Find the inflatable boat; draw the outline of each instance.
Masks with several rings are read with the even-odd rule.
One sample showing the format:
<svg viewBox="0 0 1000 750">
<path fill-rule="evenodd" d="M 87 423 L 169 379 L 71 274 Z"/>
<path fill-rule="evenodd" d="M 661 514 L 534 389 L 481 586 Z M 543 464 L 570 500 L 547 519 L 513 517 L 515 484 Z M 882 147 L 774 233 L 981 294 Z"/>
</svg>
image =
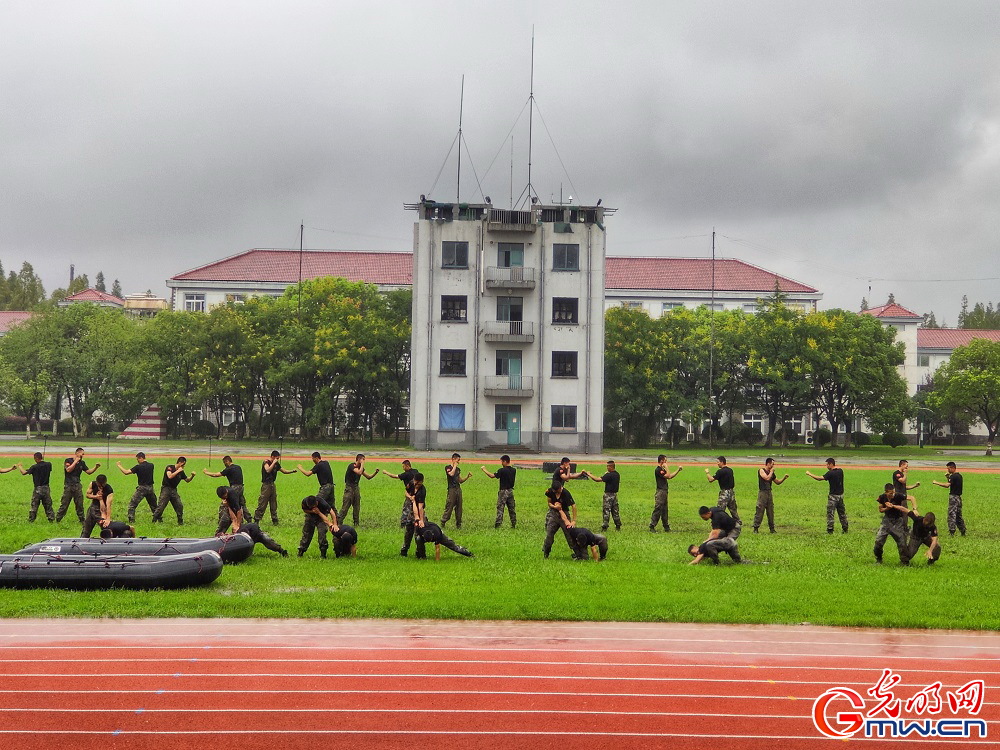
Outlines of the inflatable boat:
<svg viewBox="0 0 1000 750">
<path fill-rule="evenodd" d="M 27 546 L 17 553 L 39 553 L 53 555 L 98 555 L 104 557 L 112 555 L 150 556 L 167 556 L 208 551 L 213 551 L 219 554 L 224 563 L 237 563 L 245 560 L 252 554 L 255 544 L 247 534 L 238 533 L 219 537 L 203 538 L 115 538 L 111 539 L 55 538 Z"/>
<path fill-rule="evenodd" d="M 38 588 L 42 587 L 76 589 L 173 589 L 208 584 L 218 578 L 223 568 L 223 560 L 216 551 L 207 551 L 160 556 L 118 555 L 110 556 L 45 554 L 41 553 L 18 553 L 0 556 L 0 587 L 15 588 Z"/>
</svg>

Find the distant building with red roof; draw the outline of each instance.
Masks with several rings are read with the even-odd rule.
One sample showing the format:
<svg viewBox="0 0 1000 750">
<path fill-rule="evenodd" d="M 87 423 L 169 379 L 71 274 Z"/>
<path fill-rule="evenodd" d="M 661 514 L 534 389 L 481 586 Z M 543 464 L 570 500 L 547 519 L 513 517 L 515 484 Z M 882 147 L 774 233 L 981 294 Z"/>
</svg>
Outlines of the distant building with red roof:
<svg viewBox="0 0 1000 750">
<path fill-rule="evenodd" d="M 121 309 L 125 307 L 125 300 L 114 295 L 91 288 L 88 288 L 67 297 L 57 303 L 61 307 L 66 307 L 72 304 L 81 303 L 88 303 L 95 304 L 102 307 L 108 307 Z"/>
<path fill-rule="evenodd" d="M 11 330 L 11 328 L 24 322 L 33 317 L 34 313 L 27 311 L 0 311 L 0 336 L 4 335 Z"/>
</svg>

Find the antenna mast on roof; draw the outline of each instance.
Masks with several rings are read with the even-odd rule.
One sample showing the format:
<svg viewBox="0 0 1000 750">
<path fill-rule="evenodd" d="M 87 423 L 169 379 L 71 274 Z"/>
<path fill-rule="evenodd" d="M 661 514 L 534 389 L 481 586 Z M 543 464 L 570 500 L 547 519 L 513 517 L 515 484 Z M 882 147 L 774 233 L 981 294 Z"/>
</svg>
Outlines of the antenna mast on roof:
<svg viewBox="0 0 1000 750">
<path fill-rule="evenodd" d="M 456 203 L 460 203 L 461 175 L 461 166 L 462 162 L 461 158 L 462 146 L 462 123 L 464 107 L 464 73 L 461 81 L 459 127 L 458 134 L 458 142 L 457 179 Z"/>
<path fill-rule="evenodd" d="M 533 85 L 534 53 L 534 26 L 532 26 L 531 49 L 530 79 L 529 92 L 529 133 L 528 156 L 527 190 L 529 201 L 534 193 L 533 186 L 531 180 L 532 156 L 532 139 L 533 117 L 534 106 Z"/>
<path fill-rule="evenodd" d="M 297 312 L 299 319 L 301 316 L 302 286 L 303 253 L 304 223 L 304 219 L 300 221 L 300 238 L 299 257 L 298 280 L 298 299 Z"/>
</svg>

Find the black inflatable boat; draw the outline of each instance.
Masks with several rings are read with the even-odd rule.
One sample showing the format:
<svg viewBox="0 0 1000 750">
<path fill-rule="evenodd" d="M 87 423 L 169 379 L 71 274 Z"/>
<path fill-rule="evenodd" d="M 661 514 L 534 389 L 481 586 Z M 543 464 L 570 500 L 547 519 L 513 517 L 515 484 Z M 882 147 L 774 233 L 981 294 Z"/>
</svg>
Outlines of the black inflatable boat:
<svg viewBox="0 0 1000 750">
<path fill-rule="evenodd" d="M 110 539 L 56 538 L 24 547 L 19 553 L 39 553 L 53 555 L 98 555 L 104 557 L 111 555 L 152 556 L 167 556 L 208 551 L 217 552 L 225 563 L 237 563 L 245 560 L 252 554 L 255 544 L 247 534 L 239 533 L 220 537 L 202 538 L 116 538 Z"/>
<path fill-rule="evenodd" d="M 207 550 L 199 552 L 159 556 L 116 555 L 112 556 L 87 556 L 32 553 L 18 553 L 0 556 L 0 587 L 23 588 L 110 589 L 173 589 L 208 584 L 218 578 L 223 568 L 223 562 L 217 551 Z"/>
</svg>

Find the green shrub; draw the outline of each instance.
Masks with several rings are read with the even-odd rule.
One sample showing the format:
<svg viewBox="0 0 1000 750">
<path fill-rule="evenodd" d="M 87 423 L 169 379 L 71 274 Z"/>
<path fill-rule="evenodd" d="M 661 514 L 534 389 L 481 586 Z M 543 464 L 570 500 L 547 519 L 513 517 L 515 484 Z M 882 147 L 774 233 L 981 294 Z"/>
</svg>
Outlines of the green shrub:
<svg viewBox="0 0 1000 750">
<path fill-rule="evenodd" d="M 831 443 L 832 439 L 832 432 L 827 428 L 822 427 L 815 430 L 813 434 L 813 443 L 817 448 L 821 448 Z"/>
<path fill-rule="evenodd" d="M 897 431 L 883 432 L 882 439 L 883 444 L 896 448 L 907 444 L 908 441 L 905 435 Z"/>
<path fill-rule="evenodd" d="M 863 447 L 869 445 L 872 441 L 871 436 L 867 433 L 860 431 L 851 433 L 851 440 L 853 445 L 857 447 Z"/>
<path fill-rule="evenodd" d="M 217 433 L 217 429 L 214 423 L 207 420 L 198 420 L 191 425 L 191 432 L 198 437 L 202 437 L 215 436 Z"/>
</svg>

